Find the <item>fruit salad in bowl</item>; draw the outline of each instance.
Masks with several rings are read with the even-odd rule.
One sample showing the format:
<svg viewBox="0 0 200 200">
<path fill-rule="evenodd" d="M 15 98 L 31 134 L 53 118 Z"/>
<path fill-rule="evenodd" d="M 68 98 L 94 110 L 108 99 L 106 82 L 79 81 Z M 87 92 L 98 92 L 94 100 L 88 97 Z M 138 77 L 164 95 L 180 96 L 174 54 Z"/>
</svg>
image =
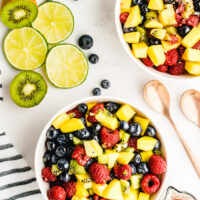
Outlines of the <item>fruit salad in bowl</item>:
<svg viewBox="0 0 200 200">
<path fill-rule="evenodd" d="M 200 75 L 200 1 L 196 0 L 116 0 L 116 8 L 115 17 L 118 34 L 123 45 L 130 56 L 140 66 L 150 72 L 167 77 L 179 78 L 194 77 Z"/>
<path fill-rule="evenodd" d="M 161 136 L 158 130 L 148 117 L 144 115 L 137 109 L 130 104 L 115 98 L 101 97 L 93 97 L 76 102 L 64 108 L 51 119 L 44 129 L 41 135 L 36 149 L 35 162 L 36 175 L 38 183 L 45 199 L 52 200 L 63 200 L 67 199 L 82 200 L 158 200 L 165 182 L 167 167 L 166 149 Z"/>
</svg>

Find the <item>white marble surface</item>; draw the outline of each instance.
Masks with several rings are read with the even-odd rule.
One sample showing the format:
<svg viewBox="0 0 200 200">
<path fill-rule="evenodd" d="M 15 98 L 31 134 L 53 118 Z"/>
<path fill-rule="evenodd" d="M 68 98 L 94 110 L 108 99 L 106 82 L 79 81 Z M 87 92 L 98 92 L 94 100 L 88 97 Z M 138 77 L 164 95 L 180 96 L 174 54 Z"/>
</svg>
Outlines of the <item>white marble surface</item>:
<svg viewBox="0 0 200 200">
<path fill-rule="evenodd" d="M 9 85 L 13 77 L 19 72 L 8 65 L 3 53 L 3 48 L 0 49 L 0 67 L 4 73 L 1 78 L 3 82 L 3 90 L 4 102 L 0 104 L 0 127 L 6 131 L 20 153 L 23 154 L 29 164 L 34 168 L 34 154 L 36 143 L 45 124 L 54 113 L 69 103 L 74 101 L 91 95 L 91 91 L 94 87 L 99 86 L 100 81 L 105 78 L 109 79 L 113 86 L 108 90 L 102 90 L 102 94 L 132 100 L 138 106 L 145 108 L 146 112 L 151 114 L 152 118 L 157 119 L 168 147 L 169 157 L 169 175 L 167 185 L 172 185 L 176 187 L 180 190 L 185 190 L 195 195 L 197 199 L 200 199 L 200 182 L 183 148 L 174 131 L 168 121 L 156 113 L 151 111 L 146 105 L 142 96 L 142 88 L 147 81 L 158 78 L 145 72 L 137 66 L 132 61 L 125 52 L 120 43 L 116 31 L 114 21 L 114 8 L 115 0 L 81 0 L 77 1 L 69 0 L 59 2 L 65 3 L 70 7 L 75 17 L 75 28 L 72 36 L 66 41 L 77 45 L 77 40 L 81 34 L 90 34 L 94 39 L 94 47 L 90 50 L 84 51 L 86 55 L 93 53 L 97 53 L 100 57 L 100 62 L 96 65 L 90 65 L 89 75 L 86 82 L 78 87 L 70 90 L 58 89 L 49 84 L 48 94 L 39 106 L 33 108 L 25 109 L 16 106 L 12 101 L 9 95 Z M 160 79 L 163 83 L 165 83 L 171 94 L 171 112 L 177 126 L 196 154 L 200 156 L 200 129 L 188 121 L 182 114 L 179 106 L 179 102 L 181 94 L 188 89 L 194 88 L 200 90 L 200 80 L 176 81 Z M 3 39 L 8 30 L 0 23 L 0 34 L 1 48 L 3 45 Z M 39 68 L 37 71 L 42 72 Z"/>
</svg>

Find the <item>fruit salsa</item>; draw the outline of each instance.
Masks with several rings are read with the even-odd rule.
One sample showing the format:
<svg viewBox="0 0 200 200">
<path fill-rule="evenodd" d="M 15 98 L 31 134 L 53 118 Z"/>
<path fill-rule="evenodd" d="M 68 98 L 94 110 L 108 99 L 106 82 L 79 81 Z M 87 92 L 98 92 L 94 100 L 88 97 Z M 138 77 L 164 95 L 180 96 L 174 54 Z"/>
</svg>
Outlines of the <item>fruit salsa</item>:
<svg viewBox="0 0 200 200">
<path fill-rule="evenodd" d="M 149 200 L 151 195 L 157 192 L 161 186 L 162 174 L 166 172 L 167 164 L 165 160 L 162 156 L 161 143 L 157 135 L 156 129 L 150 124 L 150 120 L 139 115 L 134 108 L 127 104 L 120 104 L 113 102 L 106 102 L 102 103 L 82 103 L 73 109 L 58 116 L 52 123 L 46 134 L 46 151 L 43 157 L 44 167 L 42 170 L 42 179 L 50 184 L 50 188 L 47 193 L 49 200 L 63 200 L 67 199 L 80 200 L 104 200 L 108 199 L 125 200 Z"/>
<path fill-rule="evenodd" d="M 161 72 L 168 73 L 172 75 L 189 74 L 196 75 L 200 75 L 200 22 L 199 24 L 200 16 L 200 0 L 121 0 L 120 8 L 121 8 L 120 20 L 122 27 L 124 40 L 129 44 L 133 55 L 144 63 L 148 67 L 152 67 Z"/>
</svg>

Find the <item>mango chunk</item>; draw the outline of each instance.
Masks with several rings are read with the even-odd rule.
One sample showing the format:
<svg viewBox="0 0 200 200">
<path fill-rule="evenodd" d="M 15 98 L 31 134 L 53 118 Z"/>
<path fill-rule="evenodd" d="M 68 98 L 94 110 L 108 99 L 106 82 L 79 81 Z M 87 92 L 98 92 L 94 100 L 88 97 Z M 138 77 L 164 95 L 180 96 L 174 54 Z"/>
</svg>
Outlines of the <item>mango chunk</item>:
<svg viewBox="0 0 200 200">
<path fill-rule="evenodd" d="M 138 43 L 140 39 L 140 33 L 138 32 L 129 32 L 131 33 L 127 33 L 122 36 L 124 36 L 124 40 L 128 43 Z"/>
<path fill-rule="evenodd" d="M 124 196 L 124 200 L 137 200 L 138 199 L 139 191 L 134 189 L 131 187 L 130 190 L 127 195 Z"/>
<path fill-rule="evenodd" d="M 149 162 L 150 157 L 154 154 L 152 150 L 150 151 L 142 151 L 140 154 L 142 158 L 142 162 Z"/>
<path fill-rule="evenodd" d="M 121 0 L 120 7 L 121 9 L 125 9 L 126 10 L 130 8 L 131 4 L 131 0 Z"/>
<path fill-rule="evenodd" d="M 157 139 L 156 139 L 152 137 L 146 136 L 144 136 L 140 138 L 137 140 L 137 148 L 140 150 L 146 151 L 150 151 L 153 150 L 157 142 Z"/>
<path fill-rule="evenodd" d="M 89 197 L 89 193 L 88 193 L 87 189 L 84 188 L 83 183 L 82 183 L 78 181 L 76 183 L 76 192 L 75 196 L 85 197 L 85 198 Z"/>
<path fill-rule="evenodd" d="M 142 131 L 141 135 L 143 136 L 149 124 L 150 120 L 148 119 L 136 116 L 134 119 L 134 123 L 135 122 L 141 125 Z"/>
<path fill-rule="evenodd" d="M 117 112 L 116 115 L 121 121 L 123 120 L 128 121 L 134 116 L 136 112 L 135 111 L 130 105 L 126 104 L 125 104 L 121 106 Z"/>
<path fill-rule="evenodd" d="M 182 56 L 183 60 L 188 61 L 196 62 L 200 62 L 200 50 L 189 48 L 187 48 L 184 52 Z"/>
<path fill-rule="evenodd" d="M 145 193 L 141 192 L 139 194 L 138 200 L 149 200 L 150 198 L 150 194 Z"/>
<path fill-rule="evenodd" d="M 108 185 L 106 184 L 97 184 L 94 182 L 93 181 L 92 186 L 94 193 L 100 196 L 102 196 L 104 191 Z"/>
<path fill-rule="evenodd" d="M 84 145 L 86 153 L 89 157 L 96 157 L 102 155 L 103 151 L 103 150 L 99 144 L 96 140 L 91 140 L 89 141 L 84 141 Z"/>
<path fill-rule="evenodd" d="M 151 20 L 149 20 L 145 22 L 145 27 L 148 28 L 163 28 L 163 25 L 155 19 Z"/>
<path fill-rule="evenodd" d="M 57 117 L 52 123 L 53 126 L 57 129 L 59 129 L 61 125 L 68 121 L 69 120 L 70 120 L 69 114 L 68 116 L 66 113 L 63 113 Z"/>
<path fill-rule="evenodd" d="M 137 58 L 145 58 L 147 57 L 147 53 L 148 47 L 145 42 L 141 42 L 141 43 L 132 44 L 132 49 L 133 55 Z"/>
<path fill-rule="evenodd" d="M 164 8 L 164 4 L 163 0 L 150 0 L 148 6 L 149 9 L 156 10 L 163 10 Z"/>
<path fill-rule="evenodd" d="M 200 75 L 200 63 L 187 61 L 185 63 L 185 68 L 188 72 L 189 73 L 193 75 Z"/>
<path fill-rule="evenodd" d="M 117 160 L 118 163 L 123 165 L 127 164 L 131 161 L 134 156 L 134 153 L 130 152 L 120 152 L 118 157 Z"/>
</svg>

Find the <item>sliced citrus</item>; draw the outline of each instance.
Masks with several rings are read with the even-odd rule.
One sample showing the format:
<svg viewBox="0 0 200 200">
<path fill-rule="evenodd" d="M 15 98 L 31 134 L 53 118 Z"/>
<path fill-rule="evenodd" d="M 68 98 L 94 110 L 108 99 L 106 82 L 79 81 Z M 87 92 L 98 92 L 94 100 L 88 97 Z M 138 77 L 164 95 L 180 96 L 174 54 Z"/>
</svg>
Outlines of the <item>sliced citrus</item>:
<svg viewBox="0 0 200 200">
<path fill-rule="evenodd" d="M 35 21 L 33 22 L 32 26 L 42 33 L 46 38 L 48 42 L 49 43 L 53 44 L 58 43 L 68 38 L 72 32 L 74 27 L 74 19 L 72 14 L 68 7 L 60 3 L 54 2 L 48 2 L 41 4 L 39 8 L 39 12 L 37 17 Z"/>
<path fill-rule="evenodd" d="M 32 28 L 28 27 L 23 27 L 25 28 L 17 29 L 13 30 L 9 32 L 5 38 L 4 43 L 4 51 L 7 59 L 10 64 L 14 67 L 20 70 L 32 70 L 39 67 L 44 63 L 48 49 L 48 47 L 46 41 L 42 35 L 39 32 Z"/>
<path fill-rule="evenodd" d="M 75 87 L 81 84 L 86 79 L 88 72 L 88 64 L 87 60 L 85 56 L 80 49 L 73 45 L 69 44 L 62 44 L 56 46 L 51 49 L 47 56 L 46 61 L 46 72 L 49 79 L 55 86 L 62 88 L 70 88 Z"/>
</svg>

